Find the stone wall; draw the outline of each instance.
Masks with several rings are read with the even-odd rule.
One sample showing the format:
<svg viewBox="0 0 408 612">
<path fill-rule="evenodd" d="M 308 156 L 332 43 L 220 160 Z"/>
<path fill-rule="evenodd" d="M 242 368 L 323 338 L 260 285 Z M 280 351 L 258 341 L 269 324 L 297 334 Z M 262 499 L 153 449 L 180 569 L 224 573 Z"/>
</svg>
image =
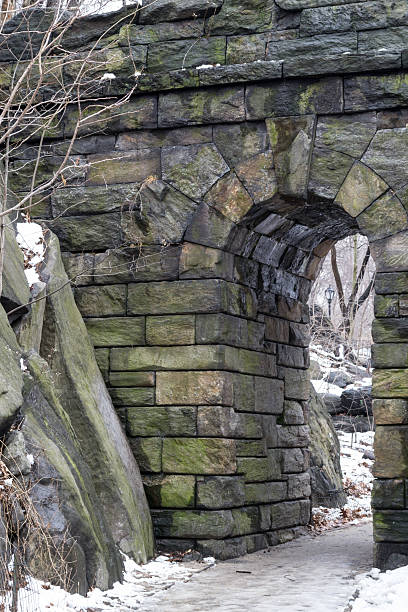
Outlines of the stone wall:
<svg viewBox="0 0 408 612">
<path fill-rule="evenodd" d="M 377 267 L 376 299 L 374 405 L 378 427 L 376 442 L 375 535 L 379 565 L 406 562 L 408 514 L 404 494 L 407 416 L 405 298 L 408 293 L 407 229 L 408 95 L 405 50 L 407 11 L 405 3 L 365 2 L 319 7 L 320 1 L 292 0 L 246 2 L 237 0 L 180 2 L 160 0 L 118 31 L 110 41 L 105 67 L 117 77 L 99 90 L 112 96 L 137 83 L 137 91 L 119 112 L 102 113 L 98 128 L 83 122 L 73 153 L 77 170 L 34 211 L 60 237 L 68 273 L 75 281 L 77 302 L 93 341 L 98 361 L 144 477 L 158 539 L 162 545 L 200 548 L 203 552 L 225 558 L 290 539 L 310 520 L 307 411 L 309 395 L 308 372 L 307 296 L 323 258 L 335 241 L 359 230 L 369 238 Z M 70 108 L 49 137 L 43 177 L 59 163 L 77 114 Z M 13 189 L 25 191 L 36 144 L 16 156 Z M 103 29 L 103 20 L 67 39 L 86 44 Z M 135 77 L 129 56 L 146 72 Z M 222 65 L 211 68 L 198 68 L 205 63 Z"/>
</svg>

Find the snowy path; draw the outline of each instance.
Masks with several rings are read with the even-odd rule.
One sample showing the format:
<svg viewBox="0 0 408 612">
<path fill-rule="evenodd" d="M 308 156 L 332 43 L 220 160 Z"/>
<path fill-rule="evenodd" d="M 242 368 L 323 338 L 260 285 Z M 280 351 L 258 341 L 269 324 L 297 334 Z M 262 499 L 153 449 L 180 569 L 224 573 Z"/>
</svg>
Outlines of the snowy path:
<svg viewBox="0 0 408 612">
<path fill-rule="evenodd" d="M 372 566 L 372 524 L 368 522 L 326 532 L 317 536 L 307 536 L 271 549 L 267 552 L 260 551 L 241 558 L 218 563 L 215 567 L 195 576 L 186 584 L 179 584 L 146 602 L 142 612 L 160 612 L 174 610 L 181 612 L 334 612 L 344 609 L 355 588 L 354 578 L 356 574 L 368 571 Z"/>
</svg>

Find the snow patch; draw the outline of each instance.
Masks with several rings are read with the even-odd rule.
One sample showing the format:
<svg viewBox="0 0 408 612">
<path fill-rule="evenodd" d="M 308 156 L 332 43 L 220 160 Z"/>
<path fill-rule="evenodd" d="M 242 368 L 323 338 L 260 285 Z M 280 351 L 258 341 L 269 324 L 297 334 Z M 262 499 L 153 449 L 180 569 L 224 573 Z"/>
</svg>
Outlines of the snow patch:
<svg viewBox="0 0 408 612">
<path fill-rule="evenodd" d="M 381 573 L 377 568 L 372 569 L 369 573 L 357 578 L 358 585 L 356 594 L 354 599 L 350 601 L 347 609 L 353 612 L 402 612 L 407 610 L 408 586 L 408 566 L 403 567 Z"/>
<path fill-rule="evenodd" d="M 27 585 L 19 591 L 19 605 L 18 612 L 43 612 L 48 609 L 58 612 L 96 612 L 108 612 L 112 610 L 119 610 L 123 612 L 129 612 L 143 609 L 143 601 L 171 587 L 176 583 L 187 582 L 194 574 L 216 563 L 212 557 L 204 560 L 205 565 L 196 563 L 192 566 L 173 562 L 166 556 L 162 555 L 144 565 L 139 565 L 124 554 L 124 576 L 123 583 L 116 582 L 111 589 L 104 592 L 96 588 L 90 591 L 86 597 L 76 594 L 72 595 L 59 587 L 27 577 Z M 7 601 L 1 601 L 6 605 L 12 603 Z"/>
<path fill-rule="evenodd" d="M 100 81 L 109 81 L 114 80 L 116 79 L 116 75 L 113 73 L 104 73 L 100 79 Z"/>
<path fill-rule="evenodd" d="M 24 254 L 24 259 L 25 275 L 30 286 L 39 281 L 38 266 L 43 261 L 45 252 L 43 230 L 39 224 L 31 222 L 17 223 L 17 241 Z"/>
</svg>

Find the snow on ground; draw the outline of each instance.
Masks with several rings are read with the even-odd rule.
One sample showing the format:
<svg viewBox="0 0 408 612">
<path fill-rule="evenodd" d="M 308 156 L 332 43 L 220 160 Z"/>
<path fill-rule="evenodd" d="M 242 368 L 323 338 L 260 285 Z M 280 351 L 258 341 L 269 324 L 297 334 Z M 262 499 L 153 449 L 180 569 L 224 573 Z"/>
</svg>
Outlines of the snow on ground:
<svg viewBox="0 0 408 612">
<path fill-rule="evenodd" d="M 322 379 L 313 380 L 311 382 L 315 390 L 319 394 L 326 394 L 335 395 L 340 397 L 344 390 L 345 389 L 340 387 L 332 383 L 330 383 Z"/>
<path fill-rule="evenodd" d="M 60 588 L 31 578 L 27 578 L 27 585 L 19 591 L 19 603 L 18 612 L 44 612 L 49 609 L 55 612 L 109 612 L 113 610 L 124 612 L 142 610 L 144 601 L 179 582 L 187 582 L 194 574 L 214 565 L 215 561 L 212 557 L 204 559 L 202 563 L 195 562 L 188 564 L 171 562 L 168 557 L 163 555 L 144 565 L 138 565 L 132 560 L 125 556 L 125 570 L 123 583 L 116 582 L 111 589 L 104 592 L 96 588 L 90 591 L 86 597 L 77 594 L 72 595 Z M 11 600 L 3 601 L 2 602 L 6 611 L 11 610 Z"/>
<path fill-rule="evenodd" d="M 43 260 L 45 250 L 43 233 L 43 229 L 39 224 L 31 222 L 17 223 L 17 241 L 24 254 L 24 264 L 26 277 L 29 284 L 31 286 L 40 280 L 38 273 L 38 266 Z"/>
<path fill-rule="evenodd" d="M 372 451 L 374 438 L 374 432 L 352 433 L 337 432 L 341 447 L 341 463 L 344 487 L 347 495 L 347 504 L 342 508 L 328 508 L 321 506 L 312 510 L 313 530 L 320 531 L 349 524 L 354 524 L 371 519 L 371 493 L 373 476 L 372 471 L 373 461 L 367 458 L 362 459 L 365 451 Z"/>
<path fill-rule="evenodd" d="M 367 574 L 362 575 L 357 579 L 358 585 L 354 598 L 349 603 L 346 609 L 347 612 L 403 612 L 408 610 L 408 565 L 394 570 L 381 573 L 379 569 L 374 568 Z"/>
</svg>

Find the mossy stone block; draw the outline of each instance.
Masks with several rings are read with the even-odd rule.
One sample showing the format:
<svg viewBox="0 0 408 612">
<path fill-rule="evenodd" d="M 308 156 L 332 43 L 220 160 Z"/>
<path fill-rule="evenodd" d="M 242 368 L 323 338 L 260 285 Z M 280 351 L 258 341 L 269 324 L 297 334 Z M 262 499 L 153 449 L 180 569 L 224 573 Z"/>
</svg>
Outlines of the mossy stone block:
<svg viewBox="0 0 408 612">
<path fill-rule="evenodd" d="M 142 472 L 150 472 L 157 473 L 162 471 L 162 439 L 159 437 L 152 437 L 150 438 L 128 438 L 131 449 L 135 457 L 139 467 Z"/>
<path fill-rule="evenodd" d="M 265 440 L 236 440 L 236 449 L 237 457 L 267 457 L 267 453 L 266 444 Z"/>
<path fill-rule="evenodd" d="M 155 372 L 109 372 L 109 383 L 111 387 L 154 387 L 155 383 Z"/>
<path fill-rule="evenodd" d="M 190 345 L 188 346 L 174 346 L 119 348 L 113 348 L 111 352 L 111 369 L 119 371 L 134 370 L 186 370 L 190 368 L 197 368 L 198 370 L 215 369 L 223 369 L 226 361 L 224 348 L 216 345 Z"/>
<path fill-rule="evenodd" d="M 399 312 L 399 308 L 398 295 L 375 295 L 374 300 L 374 308 L 375 316 L 379 318 L 390 317 L 398 317 Z"/>
<path fill-rule="evenodd" d="M 243 505 L 245 501 L 244 483 L 242 477 L 236 476 L 208 476 L 204 477 L 197 477 L 197 507 L 210 509 L 229 508 Z"/>
<path fill-rule="evenodd" d="M 169 473 L 196 474 L 210 475 L 214 474 L 232 474 L 236 472 L 236 464 L 235 441 L 226 439 L 184 438 L 168 438 L 163 440 L 163 471 Z"/>
<path fill-rule="evenodd" d="M 383 370 L 375 370 L 373 376 L 372 396 L 375 398 L 408 398 L 408 369 L 385 369 Z"/>
<path fill-rule="evenodd" d="M 205 201 L 223 215 L 233 222 L 238 223 L 242 218 L 250 209 L 253 205 L 253 201 L 245 188 L 234 172 L 229 172 L 214 185 L 207 193 L 205 197 Z"/>
<path fill-rule="evenodd" d="M 372 348 L 372 362 L 374 368 L 408 368 L 408 340 L 406 344 L 398 343 L 374 344 Z"/>
<path fill-rule="evenodd" d="M 92 318 L 86 320 L 87 330 L 95 347 L 120 346 L 130 346 L 144 344 L 145 329 L 145 322 L 143 317 L 134 318 L 116 317 L 114 318 Z"/>
<path fill-rule="evenodd" d="M 127 413 L 127 433 L 131 436 L 194 436 L 196 433 L 196 407 L 190 406 L 150 407 L 133 406 L 128 408 Z"/>
<path fill-rule="evenodd" d="M 190 345 L 195 343 L 195 319 L 194 315 L 173 315 L 171 316 L 158 316 L 154 317 L 148 316 L 146 319 L 146 341 L 148 345 Z"/>
<path fill-rule="evenodd" d="M 89 167 L 87 178 L 87 185 L 107 185 L 121 183 L 140 183 L 149 177 L 160 178 L 160 152 L 157 148 L 153 150 L 149 150 L 126 152 L 112 152 L 108 154 L 97 154 L 88 156 Z"/>
<path fill-rule="evenodd" d="M 375 542 L 406 542 L 408 539 L 408 511 L 400 510 L 383 510 L 373 512 L 373 522 L 374 538 Z"/>
<path fill-rule="evenodd" d="M 376 425 L 408 425 L 408 401 L 401 399 L 374 399 L 372 404 L 374 417 L 375 419 Z"/>
<path fill-rule="evenodd" d="M 104 286 L 80 287 L 76 289 L 74 293 L 76 303 L 83 317 L 97 317 L 115 315 L 126 315 L 126 285 L 106 285 Z"/>
<path fill-rule="evenodd" d="M 374 446 L 375 457 L 374 474 L 375 478 L 404 478 L 408 477 L 408 427 L 404 426 L 377 426 L 376 430 Z"/>
<path fill-rule="evenodd" d="M 248 534 L 260 531 L 260 518 L 259 507 L 254 506 L 232 509 L 232 513 L 234 524 L 232 535 L 236 536 Z"/>
<path fill-rule="evenodd" d="M 393 272 L 389 273 L 377 273 L 376 277 L 375 286 L 376 293 L 381 295 L 386 294 L 399 294 L 408 293 L 408 272 Z"/>
<path fill-rule="evenodd" d="M 233 280 L 233 274 L 234 258 L 232 254 L 227 252 L 202 245 L 190 243 L 184 243 L 182 249 L 180 260 L 180 279 L 215 278 L 221 278 L 227 280 Z"/>
<path fill-rule="evenodd" d="M 395 233 L 403 231 L 408 228 L 408 218 L 407 213 L 400 200 L 390 191 L 377 200 L 358 216 L 357 220 L 360 230 L 371 241 L 378 240 L 390 236 Z"/>
<path fill-rule="evenodd" d="M 159 103 L 158 108 L 159 118 L 158 127 L 171 127 L 187 125 L 194 125 L 212 123 L 245 121 L 244 88 L 239 86 L 232 86 L 194 91 L 171 92 L 159 95 Z"/>
<path fill-rule="evenodd" d="M 226 42 L 226 38 L 222 36 L 216 37 L 212 36 L 208 38 L 203 37 L 193 40 L 175 40 L 149 44 L 148 62 L 147 66 L 148 72 L 166 72 L 170 70 L 174 70 L 185 69 L 198 66 L 205 64 L 225 64 Z"/>
<path fill-rule="evenodd" d="M 152 515 L 156 537 L 209 538 L 224 538 L 230 535 L 233 529 L 233 521 L 232 514 L 230 510 L 168 510 L 153 510 Z"/>
<path fill-rule="evenodd" d="M 123 243 L 123 239 L 121 227 L 121 216 L 118 211 L 117 213 L 93 215 L 87 216 L 86 215 L 66 217 L 61 217 L 47 221 L 47 225 L 58 237 L 63 250 L 72 252 L 97 251 L 116 248 Z"/>
<path fill-rule="evenodd" d="M 152 406 L 154 403 L 154 389 L 151 387 L 141 387 L 129 388 L 121 387 L 119 388 L 111 388 L 109 391 L 112 400 L 116 406 Z"/>
<path fill-rule="evenodd" d="M 285 501 L 287 498 L 287 483 L 284 481 L 274 481 L 276 482 L 249 483 L 245 485 L 245 502 L 248 504 L 267 503 Z"/>
<path fill-rule="evenodd" d="M 151 475 L 143 477 L 143 482 L 148 501 L 151 508 L 188 508 L 194 506 L 195 492 L 195 477 L 186 475 L 164 475 L 157 476 Z"/>
<path fill-rule="evenodd" d="M 372 497 L 372 507 L 378 509 L 403 509 L 405 505 L 405 481 L 402 479 L 398 479 L 382 480 L 376 479 L 373 484 Z"/>
<path fill-rule="evenodd" d="M 233 393 L 231 373 L 227 372 L 213 371 L 189 371 L 185 372 L 157 372 L 156 377 L 156 401 L 158 405 L 222 405 L 231 406 L 233 403 Z"/>
<path fill-rule="evenodd" d="M 353 217 L 357 217 L 361 213 L 375 200 L 388 190 L 388 184 L 370 168 L 360 162 L 355 162 L 347 176 L 338 193 L 335 202 Z"/>
<path fill-rule="evenodd" d="M 245 482 L 271 481 L 273 477 L 273 472 L 271 462 L 269 457 L 237 457 L 238 472 L 244 474 Z"/>
</svg>

